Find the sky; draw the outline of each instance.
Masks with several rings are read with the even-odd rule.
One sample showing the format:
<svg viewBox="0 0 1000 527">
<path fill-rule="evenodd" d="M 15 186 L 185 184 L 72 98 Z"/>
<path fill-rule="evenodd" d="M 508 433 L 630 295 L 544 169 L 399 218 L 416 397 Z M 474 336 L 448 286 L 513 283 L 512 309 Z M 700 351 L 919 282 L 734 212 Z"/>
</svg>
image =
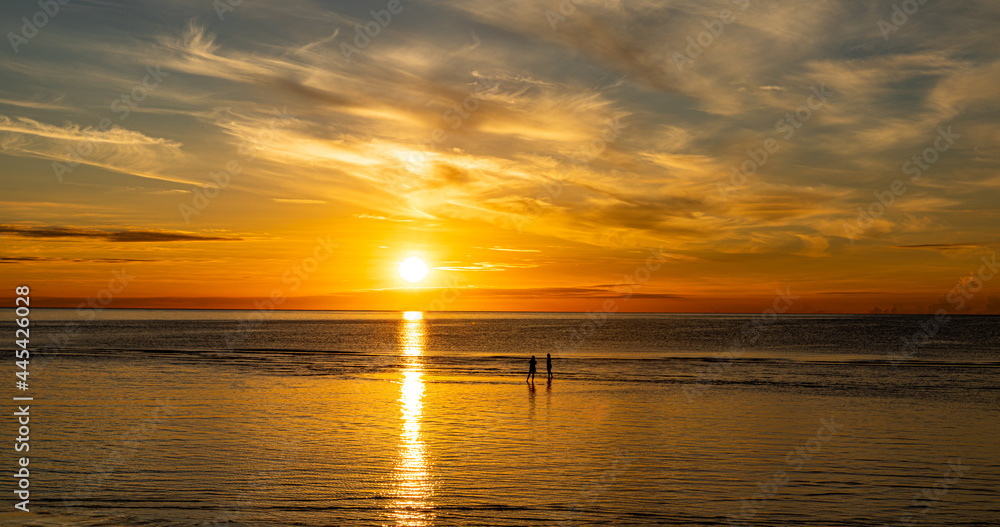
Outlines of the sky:
<svg viewBox="0 0 1000 527">
<path fill-rule="evenodd" d="M 39 306 L 301 309 L 735 312 L 909 312 L 1000 313 L 1000 280 L 992 282 L 1000 196 L 1000 46 L 995 39 L 1000 7 L 995 1 L 767 1 L 375 0 L 366 2 L 164 1 L 54 1 L 50 4 L 0 1 L 0 276 L 3 289 L 29 284 Z M 415 285 L 401 279 L 397 266 L 411 255 L 424 259 L 431 273 Z"/>
</svg>

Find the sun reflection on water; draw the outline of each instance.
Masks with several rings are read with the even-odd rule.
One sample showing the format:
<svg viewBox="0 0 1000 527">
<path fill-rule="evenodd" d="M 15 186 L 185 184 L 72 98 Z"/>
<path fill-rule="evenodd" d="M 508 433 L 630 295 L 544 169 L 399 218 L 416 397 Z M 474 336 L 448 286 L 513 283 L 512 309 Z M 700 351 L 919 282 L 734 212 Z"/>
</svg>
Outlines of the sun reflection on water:
<svg viewBox="0 0 1000 527">
<path fill-rule="evenodd" d="M 413 527 L 432 525 L 434 516 L 431 498 L 433 487 L 430 478 L 424 443 L 421 436 L 422 399 L 424 390 L 422 356 L 426 342 L 425 325 L 421 312 L 406 312 L 400 324 L 398 338 L 404 361 L 404 368 L 401 372 L 402 378 L 399 401 L 402 419 L 402 423 L 396 464 L 393 477 L 393 495 L 395 499 L 391 502 L 389 514 L 398 524 Z"/>
</svg>

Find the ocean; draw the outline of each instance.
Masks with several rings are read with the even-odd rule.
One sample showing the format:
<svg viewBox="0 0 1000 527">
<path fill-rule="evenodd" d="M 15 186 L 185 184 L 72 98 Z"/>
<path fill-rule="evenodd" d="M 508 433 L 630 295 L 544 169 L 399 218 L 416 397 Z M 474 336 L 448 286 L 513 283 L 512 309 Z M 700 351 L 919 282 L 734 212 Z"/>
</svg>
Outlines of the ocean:
<svg viewBox="0 0 1000 527">
<path fill-rule="evenodd" d="M 286 312 L 170 310 L 104 310 L 88 321 L 73 310 L 32 309 L 30 514 L 14 510 L 17 426 L 12 401 L 1 427 L 8 446 L 2 525 L 132 526 L 497 525 L 1000 525 L 1000 317 L 963 316 L 938 321 L 931 316 L 617 314 L 503 313 Z M 539 365 L 533 384 L 525 381 L 531 355 Z M 9 394 L 15 396 L 13 359 L 8 362 Z M 553 357 L 553 379 L 546 380 L 545 354 Z"/>
</svg>

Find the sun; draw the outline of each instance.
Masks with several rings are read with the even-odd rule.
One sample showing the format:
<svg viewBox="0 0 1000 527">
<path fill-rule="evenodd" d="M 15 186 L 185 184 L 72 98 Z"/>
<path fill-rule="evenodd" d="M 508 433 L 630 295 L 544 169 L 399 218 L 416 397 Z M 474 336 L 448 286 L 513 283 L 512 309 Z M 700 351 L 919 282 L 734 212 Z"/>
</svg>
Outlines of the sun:
<svg viewBox="0 0 1000 527">
<path fill-rule="evenodd" d="M 412 256 L 401 262 L 399 268 L 399 273 L 402 278 L 408 282 L 413 283 L 419 282 L 427 276 L 429 269 L 422 259 L 418 257 Z"/>
</svg>

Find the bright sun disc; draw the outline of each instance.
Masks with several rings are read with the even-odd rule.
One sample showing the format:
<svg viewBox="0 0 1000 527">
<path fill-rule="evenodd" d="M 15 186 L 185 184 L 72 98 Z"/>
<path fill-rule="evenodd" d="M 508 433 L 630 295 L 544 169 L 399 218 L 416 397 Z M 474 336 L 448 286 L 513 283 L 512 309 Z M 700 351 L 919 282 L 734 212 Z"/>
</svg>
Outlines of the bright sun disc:
<svg viewBox="0 0 1000 527">
<path fill-rule="evenodd" d="M 405 280 L 411 283 L 415 283 L 421 281 L 427 276 L 429 269 L 422 259 L 415 257 L 409 257 L 399 264 L 399 275 Z"/>
</svg>

